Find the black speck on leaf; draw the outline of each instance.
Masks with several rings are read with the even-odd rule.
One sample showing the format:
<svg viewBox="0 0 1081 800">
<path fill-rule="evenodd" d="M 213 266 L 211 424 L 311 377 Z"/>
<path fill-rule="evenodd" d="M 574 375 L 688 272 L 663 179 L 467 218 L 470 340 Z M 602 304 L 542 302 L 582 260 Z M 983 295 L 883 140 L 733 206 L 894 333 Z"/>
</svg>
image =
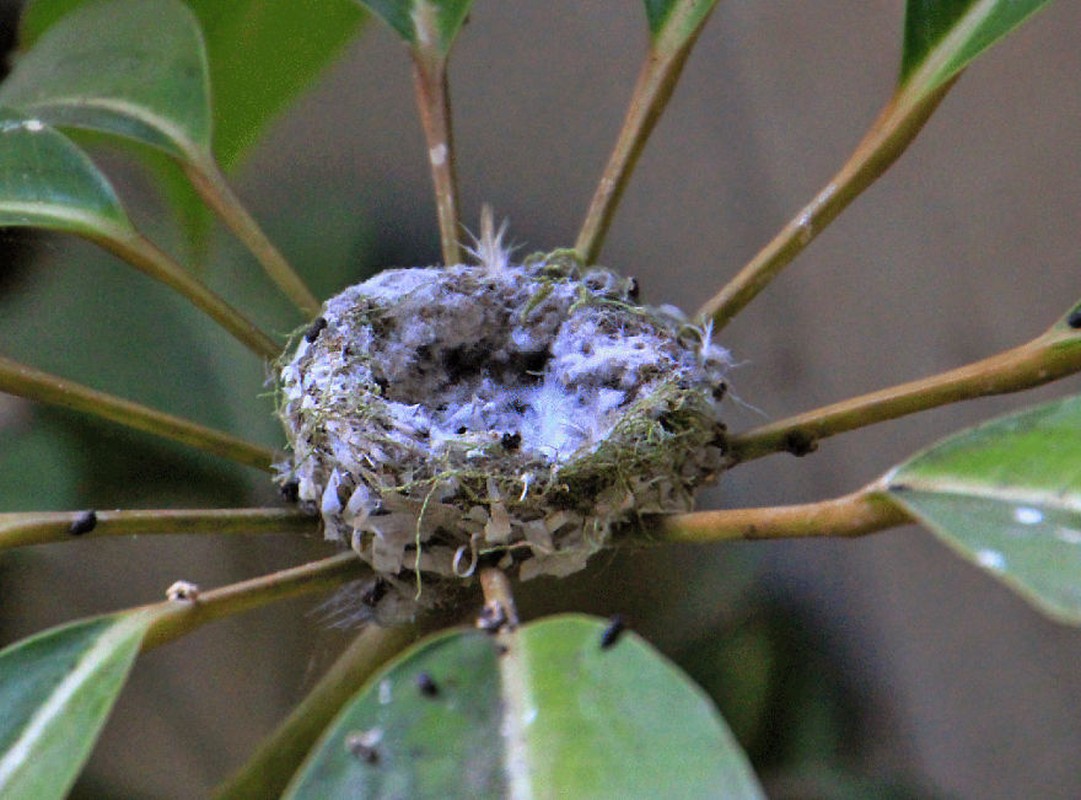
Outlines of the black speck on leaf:
<svg viewBox="0 0 1081 800">
<path fill-rule="evenodd" d="M 440 691 L 438 685 L 428 672 L 420 672 L 416 678 L 416 683 L 419 690 L 422 695 L 429 698 L 433 698 L 438 696 Z"/>
<path fill-rule="evenodd" d="M 626 623 L 621 614 L 615 614 L 610 619 L 609 624 L 602 633 L 600 639 L 600 647 L 603 651 L 609 649 L 616 644 L 626 628 Z"/>
</svg>

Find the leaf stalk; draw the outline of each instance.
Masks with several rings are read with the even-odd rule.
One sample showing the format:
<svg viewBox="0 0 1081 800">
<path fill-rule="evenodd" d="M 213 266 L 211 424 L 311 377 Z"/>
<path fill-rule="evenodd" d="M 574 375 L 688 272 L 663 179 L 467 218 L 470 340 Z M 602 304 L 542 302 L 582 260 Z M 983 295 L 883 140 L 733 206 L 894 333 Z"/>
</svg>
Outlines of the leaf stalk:
<svg viewBox="0 0 1081 800">
<path fill-rule="evenodd" d="M 958 75 L 928 94 L 914 97 L 902 87 L 895 93 L 843 167 L 809 203 L 734 277 L 698 311 L 699 316 L 713 319 L 715 332 L 721 330 L 824 230 L 849 204 L 880 177 L 906 150 L 957 80 Z"/>
<path fill-rule="evenodd" d="M 729 441 L 729 457 L 734 464 L 782 451 L 792 451 L 796 444 L 802 453 L 808 452 L 823 438 L 948 404 L 987 396 L 1017 392 L 1036 387 L 1081 371 L 1081 334 L 1060 322 L 1032 341 L 981 360 L 943 373 L 880 390 L 803 413 L 732 437 Z"/>
<path fill-rule="evenodd" d="M 848 495 L 813 503 L 772 507 L 703 511 L 659 517 L 654 536 L 664 542 L 710 543 L 722 541 L 820 537 L 852 537 L 865 535 L 912 522 L 912 518 L 889 498 L 876 484 Z"/>
<path fill-rule="evenodd" d="M 687 58 L 712 10 L 711 8 L 688 34 L 676 21 L 669 22 L 662 34 L 652 41 L 640 71 L 620 133 L 594 194 L 575 245 L 575 250 L 584 263 L 591 264 L 596 262 L 618 205 L 636 165 L 678 82 Z"/>
<path fill-rule="evenodd" d="M 456 167 L 446 56 L 434 48 L 415 47 L 412 51 L 415 97 L 426 139 L 436 201 L 443 259 L 447 266 L 461 263 L 462 259 L 459 240 L 460 224 Z"/>
<path fill-rule="evenodd" d="M 310 319 L 319 313 L 321 306 L 318 300 L 235 195 L 213 158 L 204 157 L 197 160 L 181 162 L 188 179 L 202 198 L 255 257 L 267 275 L 283 293 Z"/>
<path fill-rule="evenodd" d="M 268 472 L 272 471 L 272 465 L 278 458 L 274 451 L 245 441 L 231 435 L 88 387 L 32 368 L 0 356 L 0 391 L 36 401 L 85 413 L 203 450 L 230 460 Z"/>
<path fill-rule="evenodd" d="M 155 510 L 119 510 L 94 512 L 87 530 L 78 530 L 75 526 L 87 518 L 87 512 L 14 512 L 0 514 L 0 549 L 65 541 L 75 538 L 95 538 L 105 536 L 146 535 L 245 535 L 268 534 L 310 534 L 316 531 L 316 520 L 296 509 L 270 508 L 239 509 Z"/>
<path fill-rule="evenodd" d="M 331 557 L 202 593 L 191 599 L 171 600 L 145 607 L 154 617 L 142 645 L 143 652 L 183 636 L 210 622 L 258 608 L 277 601 L 326 590 L 362 576 L 367 568 L 355 553 L 348 551 Z"/>
<path fill-rule="evenodd" d="M 148 239 L 136 232 L 122 237 L 112 237 L 88 236 L 95 243 L 181 294 L 257 355 L 272 360 L 280 355 L 281 347 L 234 308 L 190 274 L 180 265 Z"/>
<path fill-rule="evenodd" d="M 422 622 L 384 628 L 377 625 L 368 625 L 337 660 L 304 699 L 268 738 L 263 740 L 252 758 L 213 793 L 216 800 L 241 800 L 245 798 L 280 796 L 317 740 L 343 706 L 380 668 L 417 639 L 431 624 Z"/>
</svg>

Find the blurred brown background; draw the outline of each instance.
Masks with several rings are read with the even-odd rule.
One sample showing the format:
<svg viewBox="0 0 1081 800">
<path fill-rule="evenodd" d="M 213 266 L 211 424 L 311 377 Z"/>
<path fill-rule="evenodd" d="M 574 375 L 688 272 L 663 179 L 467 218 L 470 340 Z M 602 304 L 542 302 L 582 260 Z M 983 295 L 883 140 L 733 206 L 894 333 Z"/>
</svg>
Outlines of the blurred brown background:
<svg viewBox="0 0 1081 800">
<path fill-rule="evenodd" d="M 1020 343 L 1043 330 L 1081 296 L 1077 238 L 1081 216 L 1081 47 L 1081 5 L 1060 1 L 972 67 L 906 155 L 722 335 L 738 361 L 730 426 L 737 429 L 967 362 Z M 865 774 L 895 776 L 917 796 L 1074 798 L 1081 795 L 1081 632 L 1053 624 L 915 527 L 853 542 L 776 543 L 656 550 L 604 562 L 575 583 L 576 606 L 629 613 L 639 631 L 672 655 L 725 629 L 750 591 L 781 611 L 855 708 L 852 734 L 839 741 Z M 840 166 L 890 93 L 897 69 L 903 2 L 721 0 L 631 183 L 601 261 L 641 279 L 645 301 L 694 308 L 741 266 Z M 510 236 L 526 252 L 571 244 L 621 119 L 643 52 L 644 28 L 637 0 L 479 3 L 456 48 L 451 70 L 464 215 L 474 227 L 483 201 L 511 219 Z M 287 219 L 330 197 L 364 220 L 367 261 L 387 265 L 433 262 L 438 246 L 424 147 L 414 111 L 407 57 L 389 31 L 374 23 L 329 75 L 280 122 L 238 177 L 238 187 L 258 216 L 318 230 L 320 218 Z M 127 796 L 196 796 L 235 764 L 303 692 L 337 640 L 300 603 L 224 625 L 151 655 L 140 668 L 93 763 L 101 787 L 120 773 Z M 980 401 L 829 440 L 807 459 L 775 456 L 734 471 L 702 503 L 741 506 L 809 501 L 854 490 L 937 437 L 992 415 L 1080 387 L 1074 379 L 1024 397 Z M 36 571 L 8 570 L 6 597 L 49 580 L 46 619 L 151 599 L 137 580 L 117 587 L 117 563 L 157 587 L 190 574 L 209 585 L 296 560 L 289 543 L 274 541 L 254 554 L 248 543 L 102 544 L 88 576 L 60 552 L 34 557 Z M 530 609 L 553 609 L 552 582 L 523 589 Z M 793 789 L 781 774 L 772 788 L 785 796 L 830 796 L 812 782 Z M 22 607 L 4 634 L 37 625 Z"/>
</svg>

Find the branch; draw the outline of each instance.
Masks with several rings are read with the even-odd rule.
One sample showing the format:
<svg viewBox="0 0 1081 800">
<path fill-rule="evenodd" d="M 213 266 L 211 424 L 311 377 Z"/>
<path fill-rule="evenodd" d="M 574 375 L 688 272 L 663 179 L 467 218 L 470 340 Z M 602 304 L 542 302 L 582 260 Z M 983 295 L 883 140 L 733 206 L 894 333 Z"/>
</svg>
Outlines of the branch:
<svg viewBox="0 0 1081 800">
<path fill-rule="evenodd" d="M 198 193 L 256 258 L 268 276 L 291 301 L 309 318 L 318 315 L 321 306 L 318 300 L 269 239 L 232 191 L 213 158 L 191 163 L 182 162 L 185 173 Z"/>
<path fill-rule="evenodd" d="M 72 409 L 191 446 L 236 462 L 270 472 L 277 457 L 273 451 L 247 442 L 233 436 L 163 412 L 89 388 L 85 386 L 29 367 L 0 356 L 0 391 L 52 405 Z"/>
<path fill-rule="evenodd" d="M 735 464 L 785 450 L 801 455 L 814 449 L 819 439 L 951 403 L 987 396 L 1016 392 L 1036 387 L 1081 370 L 1081 334 L 1070 325 L 1076 315 L 1072 314 L 1039 337 L 1023 345 L 962 367 L 934 376 L 913 381 L 834 404 L 751 430 L 730 439 L 728 456 Z M 1081 327 L 1081 316 L 1075 323 Z"/>
<path fill-rule="evenodd" d="M 861 536 L 915 521 L 876 486 L 872 485 L 854 493 L 838 498 L 807 504 L 760 508 L 700 511 L 657 518 L 655 538 L 660 541 L 704 543 L 721 541 L 817 537 L 848 537 Z"/>
<path fill-rule="evenodd" d="M 433 628 L 429 619 L 423 622 L 384 628 L 371 623 L 362 631 L 305 698 L 269 737 L 263 740 L 250 760 L 213 793 L 216 800 L 240 800 L 247 798 L 280 796 L 316 741 L 345 704 L 384 665 L 426 631 Z"/>
<path fill-rule="evenodd" d="M 369 570 L 354 552 L 348 551 L 325 559 L 198 594 L 185 599 L 171 600 L 145 607 L 154 617 L 141 647 L 145 651 L 180 638 L 209 622 L 258 608 L 277 601 L 326 590 L 363 576 Z"/>
<path fill-rule="evenodd" d="M 291 533 L 296 534 L 310 534 L 316 530 L 316 519 L 296 509 L 268 508 L 176 510 L 133 510 L 61 512 L 17 512 L 0 514 L 0 549 L 70 540 L 74 538 L 133 535 L 186 534 L 238 535 Z"/>
<path fill-rule="evenodd" d="M 427 143 L 438 215 L 443 259 L 447 266 L 461 263 L 457 181 L 449 93 L 446 70 L 447 58 L 435 48 L 416 48 L 412 50 L 415 96 Z"/>
<path fill-rule="evenodd" d="M 281 352 L 281 346 L 258 328 L 219 296 L 193 277 L 169 256 L 142 235 L 134 234 L 122 238 L 102 237 L 87 237 L 92 241 L 148 275 L 162 282 L 186 298 L 256 354 L 269 359 L 275 359 Z"/>
<path fill-rule="evenodd" d="M 519 620 L 510 582 L 505 573 L 496 567 L 485 567 L 480 570 L 479 579 L 485 602 L 481 617 L 480 624 L 485 625 L 491 623 L 493 630 L 500 631 L 504 629 L 511 632 L 518 627 Z"/>
<path fill-rule="evenodd" d="M 635 166 L 679 79 L 688 56 L 713 8 L 696 23 L 690 34 L 674 19 L 667 22 L 658 40 L 652 41 L 641 70 L 618 138 L 592 200 L 574 248 L 584 263 L 590 264 L 596 261 L 620 200 Z"/>
<path fill-rule="evenodd" d="M 826 186 L 725 286 L 699 310 L 698 315 L 713 318 L 715 330 L 723 328 L 857 197 L 886 171 L 908 147 L 956 81 L 955 77 L 922 99 L 913 99 L 902 90 L 891 99 L 847 162 Z"/>
</svg>

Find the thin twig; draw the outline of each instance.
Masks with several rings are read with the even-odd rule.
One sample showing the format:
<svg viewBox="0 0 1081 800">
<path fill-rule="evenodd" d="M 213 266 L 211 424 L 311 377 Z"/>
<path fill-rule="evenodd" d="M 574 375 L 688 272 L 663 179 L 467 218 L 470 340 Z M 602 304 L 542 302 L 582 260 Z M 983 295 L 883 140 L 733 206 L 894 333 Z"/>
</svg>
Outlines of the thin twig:
<svg viewBox="0 0 1081 800">
<path fill-rule="evenodd" d="M 632 174 L 635 166 L 679 79 L 688 56 L 712 10 L 699 21 L 698 26 L 690 36 L 673 40 L 666 38 L 652 42 L 642 65 L 621 130 L 592 200 L 574 248 L 584 263 L 591 264 L 597 260 L 620 200 Z M 666 29 L 682 34 L 682 27 L 671 22 Z"/>
<path fill-rule="evenodd" d="M 414 83 L 416 100 L 426 138 L 437 207 L 443 260 L 446 265 L 459 264 L 462 259 L 459 241 L 460 229 L 455 151 L 453 136 L 450 99 L 446 68 L 448 59 L 436 48 L 418 48 L 412 50 Z"/>
<path fill-rule="evenodd" d="M 0 356 L 0 391 L 56 406 L 72 409 L 191 446 L 236 462 L 270 472 L 278 456 L 271 450 L 245 441 L 233 436 L 157 410 L 95 390 L 80 384 L 32 368 Z"/>
<path fill-rule="evenodd" d="M 891 99 L 847 162 L 826 186 L 726 285 L 699 310 L 699 314 L 713 319 L 715 330 L 720 330 L 760 292 L 856 198 L 890 167 L 912 142 L 959 76 L 958 75 L 926 96 L 915 100 L 902 91 Z"/>
<path fill-rule="evenodd" d="M 872 486 L 842 497 L 813 503 L 787 506 L 693 512 L 658 518 L 654 537 L 660 541 L 704 543 L 717 541 L 818 537 L 849 537 L 860 536 L 915 521 L 876 486 Z"/>
<path fill-rule="evenodd" d="M 168 601 L 145 607 L 155 617 L 144 639 L 142 649 L 148 650 L 179 638 L 209 622 L 245 612 L 277 601 L 315 592 L 324 591 L 364 575 L 368 569 L 354 552 L 348 551 L 328 558 L 198 594 L 195 598 Z"/>
<path fill-rule="evenodd" d="M 182 295 L 255 353 L 268 359 L 273 359 L 280 355 L 281 346 L 247 319 L 239 312 L 195 278 L 163 251 L 139 233 L 119 238 L 89 237 L 97 244 L 148 275 L 162 282 Z"/>
<path fill-rule="evenodd" d="M 427 618 L 423 622 L 386 628 L 373 624 L 366 627 L 301 702 L 277 728 L 273 733 L 262 741 L 254 755 L 214 793 L 215 800 L 240 800 L 244 798 L 279 797 L 316 741 L 342 707 L 384 665 L 433 626 Z"/>
<path fill-rule="evenodd" d="M 1023 345 L 970 364 L 933 376 L 913 381 L 833 404 L 748 431 L 729 439 L 729 456 L 733 462 L 742 462 L 780 451 L 788 451 L 800 455 L 812 450 L 820 439 L 939 406 L 980 397 L 1016 392 L 1039 386 L 1081 370 L 1081 334 L 1060 323 L 1039 337 Z"/>
<path fill-rule="evenodd" d="M 485 601 L 485 607 L 482 618 L 499 620 L 499 624 L 494 627 L 498 630 L 505 630 L 513 631 L 519 625 L 519 620 L 511 586 L 509 579 L 503 571 L 495 567 L 484 567 L 479 572 L 479 579 Z"/>
<path fill-rule="evenodd" d="M 185 173 L 198 193 L 256 258 L 268 276 L 291 301 L 309 318 L 318 315 L 320 308 L 320 303 L 304 282 L 278 250 L 232 191 L 213 158 L 190 162 L 183 162 Z"/>
<path fill-rule="evenodd" d="M 193 535 L 311 534 L 317 530 L 316 519 L 296 509 L 270 508 L 245 508 L 238 509 L 76 511 L 72 512 L 13 512 L 0 514 L 0 549 L 22 546 L 108 536 L 143 535 Z"/>
</svg>

